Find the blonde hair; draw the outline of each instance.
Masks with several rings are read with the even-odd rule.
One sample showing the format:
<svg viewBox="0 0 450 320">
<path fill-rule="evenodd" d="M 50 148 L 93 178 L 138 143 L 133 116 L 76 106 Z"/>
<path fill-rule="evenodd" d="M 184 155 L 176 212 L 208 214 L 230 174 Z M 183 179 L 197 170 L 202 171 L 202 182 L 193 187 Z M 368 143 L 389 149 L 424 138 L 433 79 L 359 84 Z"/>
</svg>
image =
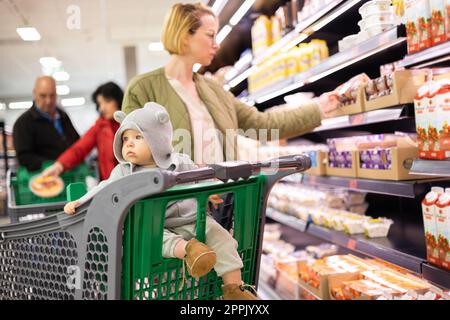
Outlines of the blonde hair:
<svg viewBox="0 0 450 320">
<path fill-rule="evenodd" d="M 193 4 L 184 4 L 180 3 L 173 5 L 165 20 L 161 39 L 165 49 L 171 54 L 183 54 L 184 50 L 182 40 L 189 34 L 194 34 L 201 25 L 201 21 L 200 20 L 203 15 L 208 14 L 216 17 L 211 8 L 200 2 Z"/>
</svg>

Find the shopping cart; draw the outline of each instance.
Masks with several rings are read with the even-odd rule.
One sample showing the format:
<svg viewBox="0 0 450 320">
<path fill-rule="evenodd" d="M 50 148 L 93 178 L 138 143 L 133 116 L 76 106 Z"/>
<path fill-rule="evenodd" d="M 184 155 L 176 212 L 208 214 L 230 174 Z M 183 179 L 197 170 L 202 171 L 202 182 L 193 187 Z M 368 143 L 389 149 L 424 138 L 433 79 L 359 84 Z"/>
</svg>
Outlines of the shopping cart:
<svg viewBox="0 0 450 320">
<path fill-rule="evenodd" d="M 12 223 L 19 222 L 19 218 L 31 214 L 47 214 L 61 211 L 66 201 L 67 196 L 65 191 L 55 197 L 47 198 L 42 198 L 32 193 L 29 187 L 29 180 L 36 175 L 40 174 L 43 169 L 52 164 L 52 162 L 45 162 L 41 170 L 33 172 L 28 171 L 25 167 L 20 167 L 16 170 L 8 169 L 7 176 L 7 197 L 8 213 Z M 86 177 L 90 176 L 97 179 L 96 169 L 83 163 L 78 166 L 65 172 L 60 176 L 67 187 L 70 183 L 81 182 L 85 182 Z"/>
<path fill-rule="evenodd" d="M 309 156 L 297 155 L 254 164 L 243 162 L 228 162 L 185 172 L 172 172 L 154 169 L 132 174 L 112 183 L 100 191 L 93 199 L 77 209 L 77 214 L 70 216 L 63 213 L 58 213 L 36 221 L 0 226 L 0 299 L 138 299 L 142 300 L 163 299 L 217 299 L 222 296 L 221 287 L 222 281 L 213 271 L 197 280 L 186 275 L 186 282 L 182 284 L 183 274 L 182 260 L 162 258 L 162 241 L 166 206 L 170 201 L 194 198 L 197 202 L 196 238 L 204 241 L 207 200 L 210 195 L 233 192 L 234 198 L 234 222 L 233 235 L 239 244 L 238 250 L 244 264 L 242 271 L 243 281 L 249 284 L 257 285 L 261 247 L 267 197 L 273 185 L 280 179 L 290 174 L 302 172 L 311 166 Z"/>
</svg>

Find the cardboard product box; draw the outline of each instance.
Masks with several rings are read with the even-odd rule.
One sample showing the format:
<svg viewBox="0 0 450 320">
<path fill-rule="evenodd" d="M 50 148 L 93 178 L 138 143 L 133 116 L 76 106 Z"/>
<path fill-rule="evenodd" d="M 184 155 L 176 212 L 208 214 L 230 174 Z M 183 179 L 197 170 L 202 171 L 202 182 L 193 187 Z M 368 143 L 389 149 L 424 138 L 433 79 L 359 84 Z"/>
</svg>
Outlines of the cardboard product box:
<svg viewBox="0 0 450 320">
<path fill-rule="evenodd" d="M 424 84 L 426 80 L 426 72 L 422 70 L 398 70 L 389 75 L 384 77 L 386 81 L 389 89 L 383 93 L 390 93 L 383 95 L 370 100 L 366 90 L 364 97 L 365 98 L 364 105 L 364 110 L 368 111 L 414 102 L 414 98 L 420 86 Z"/>
<path fill-rule="evenodd" d="M 308 155 L 311 159 L 311 168 L 304 173 L 307 173 L 305 174 L 322 176 L 326 174 L 326 159 L 327 155 L 326 152 L 320 151 L 310 151 L 312 152 L 307 152 Z"/>
<path fill-rule="evenodd" d="M 414 159 L 418 158 L 419 153 L 418 148 L 412 141 L 408 142 L 406 138 L 397 140 L 397 147 L 394 147 L 385 149 L 381 149 L 359 150 L 356 161 L 357 177 L 362 178 L 382 180 L 408 180 L 425 179 L 430 177 L 417 175 L 410 175 L 409 172 L 411 166 Z M 371 168 L 364 168 L 361 158 L 366 152 L 368 152 L 380 159 L 385 158 L 381 160 L 384 163 L 379 165 L 379 169 Z"/>
<path fill-rule="evenodd" d="M 357 161 L 358 155 L 357 157 L 358 151 L 349 151 L 337 152 L 329 151 L 328 155 L 326 167 L 326 175 L 329 176 L 357 177 Z M 345 165 L 339 165 L 337 166 L 330 161 L 330 157 L 338 155 L 341 156 L 344 154 L 348 161 Z"/>
<path fill-rule="evenodd" d="M 297 275 L 293 275 L 286 272 L 282 270 L 277 269 L 275 284 L 275 290 L 283 299 L 290 300 L 298 300 L 300 296 L 299 289 L 300 289 L 297 283 L 298 279 Z"/>
<path fill-rule="evenodd" d="M 365 89 L 364 87 L 360 87 L 357 93 L 357 97 L 355 103 L 347 105 L 342 105 L 338 108 L 337 109 L 327 113 L 326 116 L 329 118 L 337 117 L 347 115 L 355 114 L 360 113 L 364 111 L 364 107 L 365 99 L 364 97 L 365 93 Z"/>
</svg>

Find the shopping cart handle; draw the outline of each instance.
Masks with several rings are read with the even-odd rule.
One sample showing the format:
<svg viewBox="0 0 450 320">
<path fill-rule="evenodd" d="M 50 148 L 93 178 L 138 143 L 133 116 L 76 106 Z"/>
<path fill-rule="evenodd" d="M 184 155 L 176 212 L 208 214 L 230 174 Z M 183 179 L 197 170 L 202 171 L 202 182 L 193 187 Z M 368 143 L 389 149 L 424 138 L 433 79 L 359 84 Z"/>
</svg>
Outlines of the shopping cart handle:
<svg viewBox="0 0 450 320">
<path fill-rule="evenodd" d="M 269 160 L 269 165 L 270 167 L 286 169 L 289 168 L 295 169 L 299 171 L 305 171 L 311 168 L 311 160 L 309 156 L 305 154 L 299 154 L 297 155 L 293 155 L 285 156 Z"/>
</svg>

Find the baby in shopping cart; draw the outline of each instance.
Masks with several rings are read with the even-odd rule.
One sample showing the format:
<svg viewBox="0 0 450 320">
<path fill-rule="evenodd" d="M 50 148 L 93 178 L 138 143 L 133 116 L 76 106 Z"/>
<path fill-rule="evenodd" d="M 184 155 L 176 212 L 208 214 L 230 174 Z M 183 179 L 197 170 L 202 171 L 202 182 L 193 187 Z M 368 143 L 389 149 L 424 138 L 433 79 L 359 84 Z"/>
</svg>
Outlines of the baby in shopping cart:
<svg viewBox="0 0 450 320">
<path fill-rule="evenodd" d="M 196 200 L 189 199 L 170 202 L 166 209 L 162 253 L 165 258 L 178 258 L 185 261 L 189 274 L 195 278 L 203 277 L 214 268 L 218 276 L 222 277 L 224 299 L 241 300 L 253 300 L 257 297 L 246 289 L 247 285 L 243 285 L 241 275 L 242 261 L 237 251 L 237 242 L 230 233 L 226 230 L 210 216 L 206 216 L 206 244 L 195 239 L 195 231 L 197 216 L 197 207 Z M 109 179 L 103 181 L 78 200 L 70 202 L 65 205 L 64 210 L 67 214 L 74 214 L 78 206 L 90 199 L 105 186 L 121 177 L 150 168 L 159 168 L 167 170 L 182 171 L 194 169 L 195 165 L 188 156 L 173 152 L 172 142 L 173 130 L 169 115 L 165 108 L 153 102 L 149 102 L 143 108 L 135 110 L 128 115 L 118 110 L 113 116 L 121 125 L 115 135 L 113 147 L 115 155 L 119 163 L 112 171 Z M 221 196 L 213 195 L 208 200 L 215 206 L 222 202 Z"/>
</svg>

